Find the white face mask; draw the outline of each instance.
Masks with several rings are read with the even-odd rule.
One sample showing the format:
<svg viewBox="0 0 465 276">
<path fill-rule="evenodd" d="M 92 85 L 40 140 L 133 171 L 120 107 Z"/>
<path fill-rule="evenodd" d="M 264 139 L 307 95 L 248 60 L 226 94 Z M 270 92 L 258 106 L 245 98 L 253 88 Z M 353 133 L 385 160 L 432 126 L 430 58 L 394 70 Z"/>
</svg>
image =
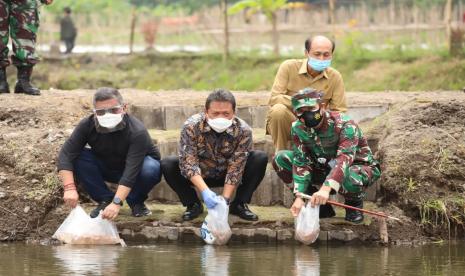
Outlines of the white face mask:
<svg viewBox="0 0 465 276">
<path fill-rule="evenodd" d="M 219 133 L 221 133 L 223 132 L 232 125 L 232 119 L 230 120 L 223 118 L 216 118 L 214 119 L 208 119 L 207 122 L 213 130 Z"/>
<path fill-rule="evenodd" d="M 118 114 L 106 113 L 106 114 L 101 116 L 97 116 L 97 119 L 100 126 L 111 129 L 112 128 L 116 127 L 122 120 L 123 118 L 123 114 Z"/>
</svg>

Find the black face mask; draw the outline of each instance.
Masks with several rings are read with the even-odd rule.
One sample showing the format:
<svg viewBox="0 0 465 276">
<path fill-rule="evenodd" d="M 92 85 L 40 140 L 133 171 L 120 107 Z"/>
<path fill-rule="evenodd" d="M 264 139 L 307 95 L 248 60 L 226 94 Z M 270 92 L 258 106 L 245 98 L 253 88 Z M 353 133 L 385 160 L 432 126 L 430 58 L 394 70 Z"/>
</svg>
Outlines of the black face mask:
<svg viewBox="0 0 465 276">
<path fill-rule="evenodd" d="M 322 121 L 323 117 L 320 113 L 320 109 L 319 109 L 315 111 L 307 111 L 303 112 L 300 118 L 303 118 L 306 126 L 310 128 L 313 128 L 319 125 L 320 122 Z"/>
</svg>

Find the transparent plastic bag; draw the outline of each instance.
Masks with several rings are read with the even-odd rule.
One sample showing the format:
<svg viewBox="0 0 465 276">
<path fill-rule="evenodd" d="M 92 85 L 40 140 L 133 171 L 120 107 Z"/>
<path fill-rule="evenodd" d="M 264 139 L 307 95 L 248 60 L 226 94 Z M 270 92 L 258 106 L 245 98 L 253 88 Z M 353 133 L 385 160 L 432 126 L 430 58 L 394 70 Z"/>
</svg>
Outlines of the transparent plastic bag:
<svg viewBox="0 0 465 276">
<path fill-rule="evenodd" d="M 312 208 L 308 202 L 307 204 L 303 206 L 298 215 L 295 221 L 295 239 L 307 245 L 311 244 L 316 241 L 318 237 L 320 229 L 319 220 L 319 205 Z"/>
<path fill-rule="evenodd" d="M 124 241 L 120 238 L 114 223 L 106 219 L 102 219 L 101 214 L 95 218 L 91 218 L 79 205 L 73 209 L 65 220 L 56 231 L 52 237 L 68 244 L 84 244 L 88 245 L 107 244 L 120 244 L 124 247 Z"/>
<path fill-rule="evenodd" d="M 228 242 L 232 234 L 232 232 L 228 222 L 229 208 L 224 198 L 220 196 L 218 196 L 219 203 L 212 209 L 208 209 L 208 214 L 205 219 L 202 225 L 200 230 L 203 240 L 208 244 L 224 245 Z"/>
</svg>

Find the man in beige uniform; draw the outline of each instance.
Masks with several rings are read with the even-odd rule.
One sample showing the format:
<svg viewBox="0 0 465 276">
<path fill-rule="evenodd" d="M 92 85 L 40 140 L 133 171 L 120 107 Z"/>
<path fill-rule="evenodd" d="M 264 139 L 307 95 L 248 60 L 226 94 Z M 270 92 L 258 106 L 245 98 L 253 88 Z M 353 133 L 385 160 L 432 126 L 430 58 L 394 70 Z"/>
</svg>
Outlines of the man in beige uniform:
<svg viewBox="0 0 465 276">
<path fill-rule="evenodd" d="M 310 87 L 324 92 L 323 101 L 323 105 L 329 105 L 329 110 L 343 112 L 347 111 L 345 92 L 342 76 L 337 70 L 329 67 L 335 46 L 331 40 L 323 36 L 316 36 L 305 41 L 305 59 L 292 59 L 284 61 L 279 68 L 272 89 L 271 97 L 269 101 L 270 109 L 267 116 L 266 127 L 267 134 L 271 134 L 276 151 L 288 149 L 290 138 L 290 130 L 292 122 L 296 119 L 292 112 L 291 97 L 299 91 L 304 88 Z"/>
</svg>

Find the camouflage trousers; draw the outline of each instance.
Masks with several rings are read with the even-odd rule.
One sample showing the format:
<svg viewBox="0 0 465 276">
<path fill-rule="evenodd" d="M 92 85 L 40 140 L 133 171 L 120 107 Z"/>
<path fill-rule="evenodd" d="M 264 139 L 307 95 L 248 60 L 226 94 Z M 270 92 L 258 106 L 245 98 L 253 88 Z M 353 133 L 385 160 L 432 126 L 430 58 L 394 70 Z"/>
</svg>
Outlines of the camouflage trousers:
<svg viewBox="0 0 465 276">
<path fill-rule="evenodd" d="M 373 184 L 380 176 L 381 172 L 378 166 L 374 165 L 372 166 L 354 164 L 348 168 L 343 181 L 340 186 L 338 193 L 342 195 L 349 200 L 359 200 L 365 198 L 365 189 Z M 284 150 L 278 152 L 273 159 L 273 167 L 280 178 L 291 191 L 293 191 L 293 178 L 292 169 L 293 152 L 289 150 Z M 329 166 L 327 169 L 317 168 L 309 164 L 308 169 L 310 173 L 308 181 L 310 182 L 307 189 L 307 193 L 311 190 L 312 186 L 321 186 L 330 171 Z"/>
<path fill-rule="evenodd" d="M 35 52 L 36 36 L 39 25 L 38 4 L 36 0 L 0 0 L 0 67 L 5 67 L 9 65 L 8 52 L 9 52 L 8 45 L 9 37 L 11 37 L 13 49 L 12 61 L 15 66 L 31 66 L 37 63 L 39 59 Z"/>
</svg>

